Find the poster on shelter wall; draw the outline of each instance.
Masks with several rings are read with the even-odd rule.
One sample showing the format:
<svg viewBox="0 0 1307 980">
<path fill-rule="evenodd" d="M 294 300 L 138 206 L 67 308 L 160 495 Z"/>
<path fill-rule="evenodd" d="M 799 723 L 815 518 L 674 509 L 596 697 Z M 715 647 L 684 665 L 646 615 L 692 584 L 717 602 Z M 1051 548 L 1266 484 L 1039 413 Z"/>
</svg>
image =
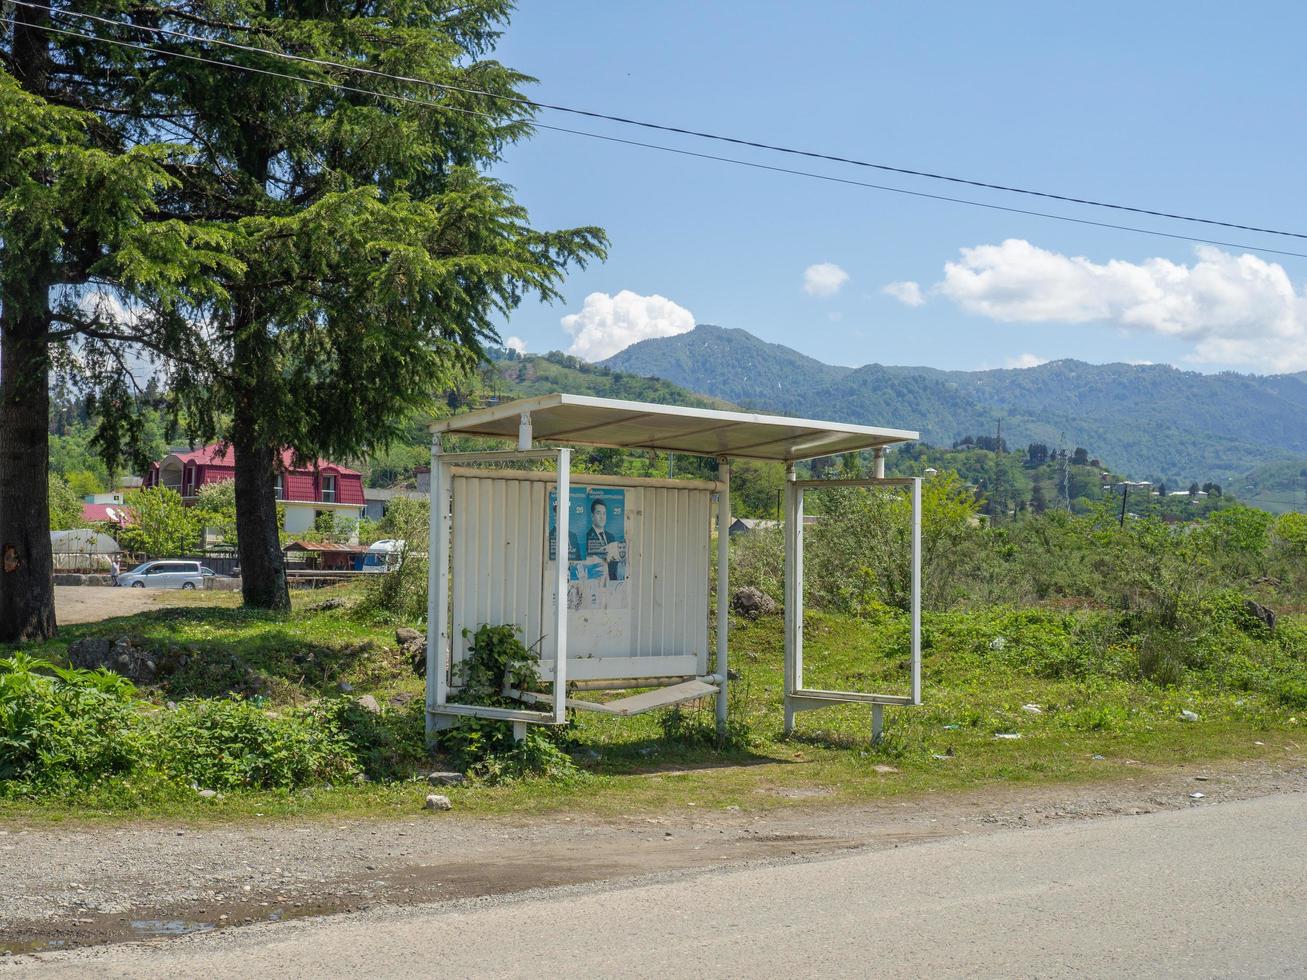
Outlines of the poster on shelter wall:
<svg viewBox="0 0 1307 980">
<path fill-rule="evenodd" d="M 569 502 L 568 566 L 568 609 L 580 612 L 628 609 L 629 556 L 626 535 L 626 490 L 618 487 L 582 487 L 570 487 Z M 551 490 L 549 496 L 549 560 L 557 560 L 557 490 Z"/>
</svg>

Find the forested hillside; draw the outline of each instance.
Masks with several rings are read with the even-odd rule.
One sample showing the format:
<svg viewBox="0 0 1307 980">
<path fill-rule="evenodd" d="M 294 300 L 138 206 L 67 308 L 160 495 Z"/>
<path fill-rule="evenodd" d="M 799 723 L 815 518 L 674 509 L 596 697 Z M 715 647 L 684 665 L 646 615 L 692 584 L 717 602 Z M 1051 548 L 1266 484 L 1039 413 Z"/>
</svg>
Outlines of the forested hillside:
<svg viewBox="0 0 1307 980">
<path fill-rule="evenodd" d="M 1307 377 L 1301 375 L 1258 376 L 1229 373 L 1206 375 L 1161 365 L 1091 364 L 1067 360 L 1031 368 L 967 372 L 871 364 L 855 369 L 823 364 L 782 346 L 763 342 L 742 330 L 700 325 L 688 334 L 639 342 L 604 362 L 604 367 L 655 377 L 758 409 L 917 429 L 928 443 L 947 445 L 969 433 L 993 431 L 1001 418 L 1003 432 L 1015 445 L 1030 442 L 1090 446 L 1133 478 L 1177 483 L 1212 480 L 1236 481 L 1261 464 L 1307 459 Z"/>
</svg>

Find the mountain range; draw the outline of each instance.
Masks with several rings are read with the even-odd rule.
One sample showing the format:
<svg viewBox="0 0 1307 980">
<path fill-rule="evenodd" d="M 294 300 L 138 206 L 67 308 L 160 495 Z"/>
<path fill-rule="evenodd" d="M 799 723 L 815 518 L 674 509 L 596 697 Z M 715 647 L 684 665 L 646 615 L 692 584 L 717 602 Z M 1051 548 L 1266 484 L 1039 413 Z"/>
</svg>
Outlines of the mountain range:
<svg viewBox="0 0 1307 980">
<path fill-rule="evenodd" d="M 968 435 L 993 435 L 1000 424 L 1006 444 L 1014 448 L 1033 442 L 1084 448 L 1136 479 L 1162 480 L 1173 485 L 1210 480 L 1233 482 L 1260 465 L 1307 458 L 1307 373 L 1260 376 L 1229 372 L 1202 374 L 1163 365 L 1095 364 L 1063 359 L 1028 368 L 963 371 L 871 364 L 856 368 L 827 364 L 784 346 L 763 341 L 744 330 L 703 324 L 684 334 L 639 342 L 600 363 L 615 372 L 660 379 L 752 410 L 919 430 L 925 442 L 946 446 Z"/>
</svg>

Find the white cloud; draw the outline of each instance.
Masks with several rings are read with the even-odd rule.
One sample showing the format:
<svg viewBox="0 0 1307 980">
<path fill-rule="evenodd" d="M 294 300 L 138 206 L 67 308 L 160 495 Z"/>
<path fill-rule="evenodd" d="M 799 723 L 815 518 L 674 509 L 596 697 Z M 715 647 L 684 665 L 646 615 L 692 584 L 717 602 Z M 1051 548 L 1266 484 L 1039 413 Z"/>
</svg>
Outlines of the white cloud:
<svg viewBox="0 0 1307 980">
<path fill-rule="evenodd" d="M 520 354 L 525 354 L 527 351 L 527 343 L 522 338 L 515 336 L 509 336 L 503 340 L 503 346 L 507 349 L 512 350 Z"/>
<path fill-rule="evenodd" d="M 1109 323 L 1128 331 L 1148 332 L 1176 338 L 1192 345 L 1191 361 L 1242 365 L 1269 371 L 1291 371 L 1307 368 L 1307 295 L 1295 288 L 1283 266 L 1250 254 L 1234 255 L 1212 246 L 1198 246 L 1191 266 L 1156 257 L 1136 263 L 1114 259 L 1102 264 L 1036 247 L 1025 240 L 1009 239 L 1000 244 L 961 249 L 961 260 L 945 264 L 945 278 L 934 288 L 967 312 L 1006 322 Z"/>
<path fill-rule="evenodd" d="M 1007 358 L 1005 364 L 1007 368 L 1023 369 L 1036 367 L 1043 364 L 1048 363 L 1048 359 L 1032 353 L 1027 352 L 1016 356 Z"/>
<path fill-rule="evenodd" d="M 803 275 L 803 290 L 813 296 L 824 297 L 836 295 L 849 278 L 847 272 L 835 263 L 824 262 L 811 265 L 806 268 Z"/>
<path fill-rule="evenodd" d="M 882 288 L 882 292 L 898 300 L 905 305 L 916 307 L 924 304 L 926 299 L 919 284 L 914 281 L 899 281 L 890 283 Z"/>
<path fill-rule="evenodd" d="M 692 330 L 695 323 L 692 313 L 669 299 L 660 295 L 643 296 L 629 290 L 623 290 L 613 295 L 597 292 L 587 295 L 581 312 L 565 315 L 560 321 L 563 329 L 574 338 L 569 353 L 592 362 L 602 360 L 643 339 L 678 335 Z"/>
<path fill-rule="evenodd" d="M 827 319 L 832 322 L 841 322 L 845 316 L 842 311 L 832 311 L 827 313 Z"/>
</svg>

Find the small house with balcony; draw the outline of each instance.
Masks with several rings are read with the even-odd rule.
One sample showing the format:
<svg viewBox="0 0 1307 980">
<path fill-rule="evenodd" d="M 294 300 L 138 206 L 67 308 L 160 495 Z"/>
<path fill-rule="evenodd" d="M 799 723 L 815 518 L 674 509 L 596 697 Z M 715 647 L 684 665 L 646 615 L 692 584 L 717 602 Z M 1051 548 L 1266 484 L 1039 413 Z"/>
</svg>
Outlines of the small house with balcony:
<svg viewBox="0 0 1307 980">
<path fill-rule="evenodd" d="M 365 504 L 361 474 L 354 470 L 322 459 L 296 466 L 293 452 L 287 449 L 282 452 L 276 474 L 276 497 L 284 508 L 284 531 L 290 535 L 313 531 L 318 514 L 333 512 L 337 521 L 356 521 L 362 516 Z M 186 503 L 195 503 L 201 486 L 235 479 L 235 456 L 231 445 L 216 443 L 196 450 L 176 450 L 151 465 L 144 478 L 145 487 L 161 485 L 177 491 Z"/>
</svg>

